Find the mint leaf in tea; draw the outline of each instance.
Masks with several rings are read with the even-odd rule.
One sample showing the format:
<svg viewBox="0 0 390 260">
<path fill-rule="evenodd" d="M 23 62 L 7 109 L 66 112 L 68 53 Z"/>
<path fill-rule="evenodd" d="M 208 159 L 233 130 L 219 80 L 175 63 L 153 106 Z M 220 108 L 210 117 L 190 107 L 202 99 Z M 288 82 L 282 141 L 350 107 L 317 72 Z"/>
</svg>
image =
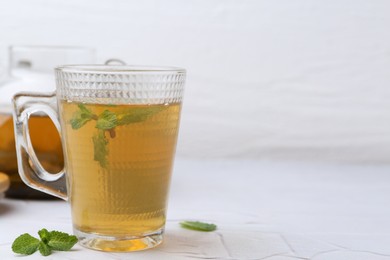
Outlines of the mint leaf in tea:
<svg viewBox="0 0 390 260">
<path fill-rule="evenodd" d="M 103 130 L 108 130 L 114 128 L 118 125 L 118 122 L 116 114 L 108 110 L 105 110 L 99 115 L 96 123 L 96 128 Z"/>
<path fill-rule="evenodd" d="M 105 136 L 105 131 L 108 131 L 110 137 L 115 139 L 116 133 L 115 128 L 119 126 L 137 123 L 144 121 L 149 117 L 165 109 L 166 105 L 131 106 L 131 108 L 127 108 L 128 105 L 119 105 L 119 109 L 117 113 L 115 113 L 107 109 L 98 115 L 93 113 L 87 106 L 86 104 L 77 104 L 79 110 L 74 112 L 73 116 L 69 121 L 73 129 L 76 130 L 80 128 L 90 121 L 92 120 L 96 120 L 96 128 L 103 131 L 98 131 L 92 138 L 94 145 L 94 160 L 98 162 L 102 168 L 107 168 L 107 162 L 106 157 L 108 154 L 108 150 L 105 146 L 108 144 L 108 140 Z M 110 104 L 105 106 L 112 109 L 118 106 Z"/>
<path fill-rule="evenodd" d="M 108 145 L 108 140 L 105 135 L 105 131 L 99 130 L 98 132 L 94 134 L 92 138 L 93 142 L 94 158 L 94 160 L 98 162 L 99 163 L 101 167 L 106 168 L 107 166 L 107 160 L 108 150 L 107 143 Z"/>
<path fill-rule="evenodd" d="M 82 104 L 78 104 L 79 111 L 78 109 L 77 113 L 76 111 L 73 117 L 70 121 L 71 124 L 73 129 L 78 129 L 94 118 L 96 118 L 97 117 L 93 115 L 90 110 L 89 110 Z"/>
<path fill-rule="evenodd" d="M 125 110 L 118 114 L 117 119 L 118 117 L 118 125 L 124 125 L 145 121 L 148 117 L 152 116 L 161 111 L 167 108 L 166 107 L 165 105 L 151 105 L 153 106 L 139 107 L 136 106 L 130 109 Z"/>
<path fill-rule="evenodd" d="M 177 138 L 181 103 L 163 104 L 81 104 L 74 102 L 62 101 L 59 105 L 62 120 L 63 120 L 67 161 L 67 171 L 70 181 L 69 197 L 71 201 L 74 224 L 77 230 L 117 236 L 129 234 L 143 234 L 161 229 L 165 222 L 166 202 Z M 72 121 L 87 110 L 90 115 L 90 120 L 81 127 L 76 129 L 72 126 Z"/>
</svg>

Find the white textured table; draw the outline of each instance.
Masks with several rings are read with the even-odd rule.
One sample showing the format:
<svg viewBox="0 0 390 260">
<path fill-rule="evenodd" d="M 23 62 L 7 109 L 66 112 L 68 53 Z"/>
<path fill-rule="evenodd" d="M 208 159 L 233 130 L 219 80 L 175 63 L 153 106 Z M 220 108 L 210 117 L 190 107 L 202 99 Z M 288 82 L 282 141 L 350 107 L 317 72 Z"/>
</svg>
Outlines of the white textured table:
<svg viewBox="0 0 390 260">
<path fill-rule="evenodd" d="M 214 259 L 259 259 L 280 260 L 303 259 L 328 260 L 371 260 L 390 259 L 390 166 L 361 166 L 241 161 L 195 161 L 177 160 L 171 192 L 168 218 L 165 241 L 162 245 L 152 250 L 132 253 L 104 253 L 85 249 L 76 245 L 71 252 L 56 252 L 44 259 Z M 72 232 L 69 208 L 65 202 L 46 202 L 11 200 L 5 199 L 0 201 L 0 259 L 18 259 L 10 249 L 13 239 L 23 232 L 34 233 L 43 227 Z M 209 221 L 217 224 L 219 228 L 216 232 L 205 233 L 181 229 L 177 222 L 188 219 Z M 37 253 L 25 259 L 43 259 Z"/>
</svg>

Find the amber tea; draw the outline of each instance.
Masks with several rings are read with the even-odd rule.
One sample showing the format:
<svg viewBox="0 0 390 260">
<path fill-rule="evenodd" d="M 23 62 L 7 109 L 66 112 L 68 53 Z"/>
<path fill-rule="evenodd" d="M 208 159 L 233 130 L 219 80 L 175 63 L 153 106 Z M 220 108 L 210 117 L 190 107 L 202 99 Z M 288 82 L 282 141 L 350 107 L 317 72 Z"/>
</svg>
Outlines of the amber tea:
<svg viewBox="0 0 390 260">
<path fill-rule="evenodd" d="M 60 105 L 60 112 L 62 121 L 65 146 L 67 158 L 68 184 L 68 192 L 72 210 L 74 225 L 77 230 L 88 233 L 92 232 L 99 235 L 110 236 L 125 236 L 129 234 L 140 236 L 157 231 L 163 227 L 165 223 L 166 201 L 169 185 L 178 131 L 180 108 L 180 104 L 134 105 L 109 105 L 87 104 L 63 101 Z"/>
</svg>

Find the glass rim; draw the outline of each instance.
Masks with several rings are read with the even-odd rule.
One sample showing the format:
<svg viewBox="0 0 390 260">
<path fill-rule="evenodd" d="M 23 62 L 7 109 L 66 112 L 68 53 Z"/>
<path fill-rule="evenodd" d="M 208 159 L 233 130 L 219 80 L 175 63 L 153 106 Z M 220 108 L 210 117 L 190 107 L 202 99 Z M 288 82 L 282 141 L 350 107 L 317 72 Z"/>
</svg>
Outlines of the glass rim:
<svg viewBox="0 0 390 260">
<path fill-rule="evenodd" d="M 127 73 L 131 74 L 136 73 L 172 73 L 185 74 L 186 70 L 183 68 L 171 66 L 161 66 L 139 65 L 116 65 L 94 64 L 71 64 L 69 65 L 63 65 L 55 67 L 55 71 L 59 72 L 80 73 L 90 73 L 94 74 L 111 73 Z"/>
</svg>

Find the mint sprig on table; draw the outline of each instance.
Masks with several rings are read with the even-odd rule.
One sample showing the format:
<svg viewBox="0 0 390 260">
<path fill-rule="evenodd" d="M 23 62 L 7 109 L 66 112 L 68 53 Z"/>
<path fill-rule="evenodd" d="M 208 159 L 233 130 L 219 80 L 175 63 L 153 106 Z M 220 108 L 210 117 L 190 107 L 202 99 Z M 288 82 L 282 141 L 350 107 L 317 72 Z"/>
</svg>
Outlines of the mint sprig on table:
<svg viewBox="0 0 390 260">
<path fill-rule="evenodd" d="M 70 235 L 66 233 L 57 231 L 49 231 L 45 229 L 41 229 L 38 233 L 41 240 L 34 237 L 27 233 L 23 234 L 16 238 L 12 245 L 13 252 L 20 254 L 26 255 L 30 255 L 34 253 L 38 250 L 44 256 L 48 256 L 54 251 L 68 251 L 77 243 L 78 239 L 74 235 Z"/>
<path fill-rule="evenodd" d="M 73 115 L 72 119 L 69 121 L 73 130 L 78 130 L 90 121 L 96 121 L 97 132 L 93 135 L 92 139 L 94 146 L 94 160 L 98 162 L 102 168 L 106 168 L 108 164 L 107 159 L 109 152 L 107 146 L 109 142 L 109 138 L 114 138 L 116 137 L 116 127 L 144 121 L 149 117 L 163 110 L 165 107 L 161 106 L 139 107 L 134 107 L 130 109 L 124 110 L 119 113 L 115 113 L 106 109 L 99 115 L 95 114 L 83 104 L 78 104 L 78 109 Z M 110 137 L 105 137 L 107 132 Z"/>
<path fill-rule="evenodd" d="M 217 229 L 217 226 L 214 224 L 201 222 L 199 221 L 184 221 L 180 222 L 181 227 L 192 230 L 200 231 L 209 232 L 213 231 Z"/>
</svg>

